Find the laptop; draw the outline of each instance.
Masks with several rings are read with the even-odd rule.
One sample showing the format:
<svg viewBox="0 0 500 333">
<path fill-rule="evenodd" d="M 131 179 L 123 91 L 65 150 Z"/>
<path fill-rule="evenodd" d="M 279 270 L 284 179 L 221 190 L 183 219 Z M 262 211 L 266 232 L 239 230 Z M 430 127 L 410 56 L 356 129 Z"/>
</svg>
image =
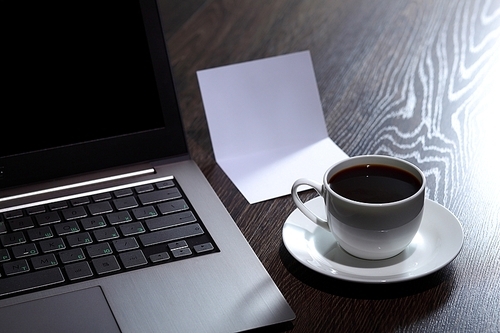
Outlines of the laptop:
<svg viewBox="0 0 500 333">
<path fill-rule="evenodd" d="M 160 20 L 155 0 L 137 0 L 120 2 L 92 1 L 51 4 L 46 2 L 14 3 L 3 11 L 11 18 L 11 28 L 3 32 L 2 99 L 2 123 L 0 153 L 0 332 L 229 332 L 250 330 L 287 323 L 294 319 L 293 312 L 205 178 L 189 155 L 180 116 Z"/>
</svg>

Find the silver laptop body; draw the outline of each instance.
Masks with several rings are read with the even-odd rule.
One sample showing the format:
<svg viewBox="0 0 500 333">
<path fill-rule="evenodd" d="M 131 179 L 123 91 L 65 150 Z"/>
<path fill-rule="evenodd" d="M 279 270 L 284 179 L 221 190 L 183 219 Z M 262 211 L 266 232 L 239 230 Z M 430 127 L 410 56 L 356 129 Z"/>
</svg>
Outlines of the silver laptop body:
<svg viewBox="0 0 500 333">
<path fill-rule="evenodd" d="M 141 0 L 133 3 L 104 5 L 100 2 L 67 4 L 63 8 L 45 4 L 13 5 L 11 15 L 19 18 L 18 24 L 30 31 L 28 35 L 15 28 L 8 32 L 7 44 L 12 64 L 7 76 L 13 82 L 3 96 L 17 104 L 1 113 L 13 116 L 9 134 L 2 134 L 0 165 L 0 224 L 0 238 L 15 227 L 12 211 L 27 217 L 37 207 L 50 207 L 59 202 L 72 202 L 82 197 L 96 198 L 105 193 L 119 193 L 122 189 L 174 181 L 188 200 L 188 204 L 215 248 L 207 254 L 196 255 L 198 248 L 187 247 L 193 255 L 178 261 L 166 242 L 162 245 L 171 258 L 156 265 L 149 256 L 143 268 L 121 269 L 113 274 L 98 274 L 91 262 L 92 277 L 70 282 L 57 251 L 53 253 L 57 260 L 51 272 L 61 272 L 64 280 L 41 286 L 25 277 L 23 283 L 29 290 L 18 289 L 12 280 L 20 275 L 38 277 L 45 272 L 34 267 L 31 258 L 16 253 L 5 236 L 0 245 L 11 259 L 0 262 L 0 314 L 0 332 L 225 332 L 242 331 L 289 322 L 294 318 L 293 312 L 205 178 L 187 152 L 155 0 Z M 128 98 L 142 88 L 149 97 L 146 81 L 151 78 L 158 92 L 157 103 L 148 103 L 144 97 Z M 151 50 L 151 75 L 138 78 L 133 64 L 148 58 Z M 12 275 L 13 263 L 28 262 L 27 272 Z M 133 86 L 116 88 L 117 82 L 129 78 Z M 101 63 L 98 71 L 85 61 L 91 58 Z M 146 46 L 147 53 L 135 55 L 138 45 Z M 106 123 L 106 118 L 117 118 L 117 127 Z M 116 67 L 103 77 L 99 73 L 112 65 Z M 106 53 L 118 47 L 120 51 L 110 58 Z M 55 77 L 56 67 L 63 67 L 65 72 Z M 17 235 L 29 235 L 29 229 L 20 229 Z M 155 112 L 148 122 L 139 119 Z M 110 247 L 120 264 L 119 252 Z M 108 102 L 100 102 L 101 97 L 112 96 Z M 97 36 L 102 37 L 99 44 L 94 43 Z M 72 248 L 64 238 L 65 248 Z M 104 218 L 107 228 L 111 222 Z M 38 244 L 36 250 L 43 254 Z"/>
</svg>

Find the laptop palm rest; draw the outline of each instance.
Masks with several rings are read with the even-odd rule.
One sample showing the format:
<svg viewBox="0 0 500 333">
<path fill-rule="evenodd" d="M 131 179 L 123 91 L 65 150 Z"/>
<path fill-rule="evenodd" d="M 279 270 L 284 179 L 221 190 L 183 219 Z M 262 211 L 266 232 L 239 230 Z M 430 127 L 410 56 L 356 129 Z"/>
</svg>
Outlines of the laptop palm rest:
<svg viewBox="0 0 500 333">
<path fill-rule="evenodd" d="M 45 332 L 90 332 L 119 333 L 120 331 L 105 297 L 100 287 L 92 287 L 92 288 L 76 291 L 6 307 L 0 308 L 0 322 L 2 327 L 2 331 L 9 332 L 38 332 L 41 330 Z M 31 320 L 23 320 L 24 315 L 31 318 Z"/>
</svg>

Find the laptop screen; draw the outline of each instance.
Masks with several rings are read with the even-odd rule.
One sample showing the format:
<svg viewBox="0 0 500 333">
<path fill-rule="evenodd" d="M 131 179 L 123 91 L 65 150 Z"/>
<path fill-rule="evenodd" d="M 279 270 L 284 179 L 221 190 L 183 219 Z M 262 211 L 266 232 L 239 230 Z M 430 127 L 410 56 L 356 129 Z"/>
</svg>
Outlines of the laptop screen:
<svg viewBox="0 0 500 333">
<path fill-rule="evenodd" d="M 88 2 L 43 3 L 35 2 L 28 5 L 14 2 L 8 9 L 9 20 L 17 25 L 2 33 L 4 59 L 2 63 L 2 129 L 0 133 L 0 188 L 64 176 L 187 153 L 161 27 L 154 1 L 136 1 L 113 2 L 92 1 Z M 141 16 L 145 17 L 146 27 Z"/>
</svg>

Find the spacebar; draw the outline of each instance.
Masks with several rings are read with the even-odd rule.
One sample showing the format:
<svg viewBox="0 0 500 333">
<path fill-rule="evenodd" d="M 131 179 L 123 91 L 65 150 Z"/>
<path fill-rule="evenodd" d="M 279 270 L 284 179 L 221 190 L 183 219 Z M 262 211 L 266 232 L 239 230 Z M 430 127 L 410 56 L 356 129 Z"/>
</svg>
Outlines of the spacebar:
<svg viewBox="0 0 500 333">
<path fill-rule="evenodd" d="M 12 277 L 0 279 L 0 297 L 12 294 L 48 286 L 64 282 L 65 280 L 60 268 L 56 267 L 55 268 L 45 269 L 40 271 L 36 271 L 32 273 L 25 273 Z"/>
<path fill-rule="evenodd" d="M 177 227 L 163 230 L 147 234 L 144 234 L 139 237 L 144 246 L 148 246 L 162 243 L 169 242 L 180 239 L 200 235 L 204 233 L 201 226 L 197 223 L 184 226 Z"/>
</svg>

